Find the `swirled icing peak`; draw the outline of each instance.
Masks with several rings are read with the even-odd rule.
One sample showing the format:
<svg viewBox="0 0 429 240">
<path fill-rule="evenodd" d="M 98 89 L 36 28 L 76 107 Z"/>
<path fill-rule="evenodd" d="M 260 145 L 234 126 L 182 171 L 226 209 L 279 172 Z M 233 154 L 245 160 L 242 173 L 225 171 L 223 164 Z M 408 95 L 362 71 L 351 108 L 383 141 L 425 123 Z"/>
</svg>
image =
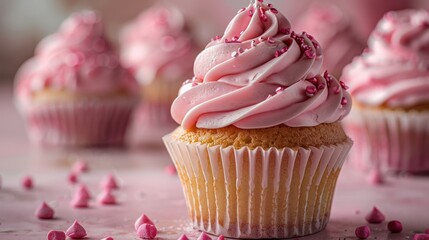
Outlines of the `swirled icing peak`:
<svg viewBox="0 0 429 240">
<path fill-rule="evenodd" d="M 352 64 L 345 68 L 343 74 L 343 80 L 350 84 L 351 92 L 358 102 L 371 106 L 386 106 L 392 108 L 400 107 L 405 108 L 427 103 L 429 103 L 429 13 L 423 10 L 402 10 L 404 11 L 389 12 L 381 19 L 376 28 L 372 33 L 368 42 L 369 48 L 359 57 L 355 58 Z"/>
<path fill-rule="evenodd" d="M 229 24 L 223 36 L 215 37 L 197 57 L 194 64 L 194 78 L 185 82 L 172 106 L 171 113 L 176 122 L 180 123 L 184 129 L 196 128 L 219 128 L 231 125 L 244 129 L 265 128 L 283 124 L 293 127 L 314 126 L 323 123 L 331 123 L 341 119 L 349 112 L 351 105 L 350 96 L 345 90 L 346 86 L 327 73 L 321 74 L 322 52 L 318 43 L 310 34 L 293 32 L 289 21 L 270 4 L 266 5 L 261 1 L 256 1 L 245 8 L 241 9 Z"/>
<path fill-rule="evenodd" d="M 136 88 L 136 83 L 133 77 L 120 65 L 118 56 L 104 36 L 103 26 L 100 17 L 95 13 L 91 11 L 83 11 L 72 14 L 63 24 L 57 32 L 43 39 L 38 45 L 35 52 L 35 56 L 26 62 L 20 69 L 16 77 L 18 95 L 27 97 L 38 91 L 45 89 L 49 89 L 64 90 L 77 93 L 88 94 L 106 94 L 113 93 L 117 91 L 134 92 Z"/>
<path fill-rule="evenodd" d="M 125 27 L 121 35 L 121 46 L 122 44 L 121 59 L 123 64 L 133 72 L 138 80 L 142 84 L 148 84 L 160 75 L 165 79 L 176 79 L 192 76 L 192 62 L 197 54 L 197 47 L 186 24 L 184 16 L 177 8 L 160 6 L 155 6 L 142 13 L 136 20 Z"/>
</svg>

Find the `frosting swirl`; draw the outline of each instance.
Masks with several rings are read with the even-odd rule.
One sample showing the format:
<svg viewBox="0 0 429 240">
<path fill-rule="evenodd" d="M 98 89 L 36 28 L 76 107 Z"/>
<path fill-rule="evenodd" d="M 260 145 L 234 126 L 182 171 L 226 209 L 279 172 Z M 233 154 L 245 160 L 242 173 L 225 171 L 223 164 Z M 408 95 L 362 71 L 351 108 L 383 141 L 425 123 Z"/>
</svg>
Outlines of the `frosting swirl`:
<svg viewBox="0 0 429 240">
<path fill-rule="evenodd" d="M 313 37 L 305 33 L 297 34 L 291 30 L 290 22 L 270 4 L 266 5 L 259 0 L 240 10 L 230 23 L 222 37 L 215 37 L 197 57 L 194 64 L 194 78 L 185 82 L 172 106 L 171 113 L 176 122 L 180 123 L 185 130 L 193 127 L 210 129 L 223 127 L 231 125 L 244 129 L 265 128 L 283 124 L 293 127 L 311 126 L 338 121 L 350 111 L 351 103 L 349 94 L 344 91 L 346 87 L 327 73 L 319 75 L 322 62 L 322 54 L 320 46 Z"/>
<path fill-rule="evenodd" d="M 34 93 L 44 89 L 49 89 L 64 90 L 77 93 L 88 94 L 109 94 L 117 91 L 134 92 L 136 88 L 136 83 L 133 77 L 120 65 L 118 56 L 104 36 L 103 26 L 99 17 L 93 11 L 83 11 L 74 14 L 65 21 L 61 26 L 58 32 L 43 39 L 38 45 L 35 52 L 35 56 L 27 61 L 19 70 L 16 77 L 17 83 L 17 92 L 19 96 L 29 97 Z"/>
<path fill-rule="evenodd" d="M 160 75 L 167 80 L 188 77 L 192 76 L 192 62 L 197 54 L 196 49 L 197 48 L 187 27 L 183 14 L 177 8 L 156 6 L 149 9 L 142 13 L 136 20 L 125 27 L 121 35 L 121 43 L 122 47 L 121 56 L 121 60 L 125 66 L 133 72 L 139 82 L 144 85 L 152 82 L 156 77 Z"/>
<path fill-rule="evenodd" d="M 350 91 L 356 100 L 370 106 L 386 106 L 392 108 L 400 107 L 405 108 L 427 103 L 429 102 L 429 52 L 429 13 L 423 10 L 402 10 L 404 11 L 391 12 L 387 13 L 378 24 L 376 28 L 371 35 L 368 42 L 369 46 L 362 56 L 355 58 L 352 64 L 345 68 L 343 74 L 343 80 L 350 84 Z"/>
</svg>

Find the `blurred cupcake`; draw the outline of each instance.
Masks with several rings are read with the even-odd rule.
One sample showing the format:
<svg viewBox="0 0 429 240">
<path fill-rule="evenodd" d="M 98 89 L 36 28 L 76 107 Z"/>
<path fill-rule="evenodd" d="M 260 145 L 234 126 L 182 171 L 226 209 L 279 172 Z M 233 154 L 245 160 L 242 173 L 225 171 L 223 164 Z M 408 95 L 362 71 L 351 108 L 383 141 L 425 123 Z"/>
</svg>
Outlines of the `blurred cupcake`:
<svg viewBox="0 0 429 240">
<path fill-rule="evenodd" d="M 195 227 L 212 234 L 236 238 L 281 238 L 301 236 L 315 233 L 324 229 L 328 221 L 336 182 L 343 162 L 352 144 L 351 140 L 345 134 L 339 121 L 349 113 L 352 100 L 339 81 L 326 72 L 321 75 L 322 52 L 316 40 L 306 33 L 298 34 L 292 31 L 289 21 L 270 4 L 266 5 L 261 1 L 255 1 L 246 8 L 241 9 L 228 26 L 222 37 L 215 37 L 197 57 L 194 64 L 195 77 L 184 84 L 172 106 L 172 117 L 182 125 L 172 133 L 164 137 L 164 141 L 178 171 L 185 195 L 189 214 Z"/>
<path fill-rule="evenodd" d="M 36 48 L 35 56 L 26 62 L 17 73 L 15 95 L 18 108 L 27 121 L 30 139 L 36 143 L 52 145 L 78 146 L 122 144 L 129 120 L 137 99 L 136 94 L 137 85 L 133 77 L 120 65 L 118 56 L 112 49 L 103 34 L 103 28 L 100 18 L 92 11 L 83 11 L 74 14 L 63 23 L 58 31 L 42 40 Z"/>
<path fill-rule="evenodd" d="M 390 12 L 385 15 L 374 30 L 368 42 L 369 46 L 367 50 L 351 64 L 344 69 L 343 80 L 349 84 L 355 103 L 352 115 L 347 122 L 347 130 L 356 143 L 350 158 L 353 163 L 365 170 L 377 170 L 399 172 L 405 171 L 417 173 L 429 171 L 429 150 L 427 146 L 429 139 L 429 83 L 429 13 L 422 10 L 405 10 L 396 12 Z"/>
<path fill-rule="evenodd" d="M 141 87 L 142 102 L 135 116 L 133 127 L 133 140 L 145 143 L 161 143 L 161 137 L 178 126 L 172 119 L 170 115 L 170 106 L 177 94 L 183 80 L 192 76 L 192 63 L 197 53 L 196 48 L 191 36 L 183 15 L 177 8 L 156 6 L 144 12 L 133 22 L 124 28 L 121 37 L 121 59 L 123 64 L 131 70 Z"/>
<path fill-rule="evenodd" d="M 300 31 L 305 31 L 314 36 L 320 44 L 324 52 L 323 69 L 330 69 L 335 76 L 339 77 L 344 67 L 352 61 L 354 57 L 362 53 L 364 45 L 355 35 L 352 23 L 348 17 L 335 5 L 323 5 L 317 4 L 305 12 L 298 20 L 295 28 Z"/>
</svg>

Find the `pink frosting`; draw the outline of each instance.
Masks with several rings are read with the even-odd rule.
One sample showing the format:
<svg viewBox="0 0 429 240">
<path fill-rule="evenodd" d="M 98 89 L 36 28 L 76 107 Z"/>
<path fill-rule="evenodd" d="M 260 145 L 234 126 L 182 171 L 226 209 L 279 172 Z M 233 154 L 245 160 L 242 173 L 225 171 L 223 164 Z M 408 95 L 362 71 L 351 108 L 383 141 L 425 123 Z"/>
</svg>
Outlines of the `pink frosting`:
<svg viewBox="0 0 429 240">
<path fill-rule="evenodd" d="M 274 8 L 270 4 L 266 5 L 259 0 L 240 10 L 230 23 L 222 37 L 215 37 L 211 43 L 199 54 L 194 63 L 194 78 L 185 82 L 172 106 L 171 112 L 174 120 L 182 125 L 185 130 L 193 127 L 213 129 L 233 125 L 239 128 L 246 129 L 266 128 L 282 124 L 293 127 L 314 126 L 323 123 L 331 123 L 340 120 L 350 111 L 351 103 L 349 94 L 345 91 L 346 86 L 338 81 L 327 73 L 321 75 L 322 55 L 321 48 L 314 38 L 306 33 L 298 34 L 292 31 L 289 21 Z"/>
<path fill-rule="evenodd" d="M 111 93 L 119 90 L 131 92 L 135 91 L 137 86 L 135 80 L 128 71 L 123 68 L 119 63 L 119 58 L 116 52 L 112 48 L 104 35 L 103 26 L 100 18 L 93 11 L 83 11 L 74 14 L 65 21 L 61 26 L 59 31 L 47 37 L 40 42 L 35 51 L 35 56 L 26 62 L 21 68 L 17 74 L 17 94 L 22 97 L 28 97 L 35 92 L 48 88 L 71 91 L 86 94 L 100 94 Z"/>
<path fill-rule="evenodd" d="M 156 6 L 144 12 L 133 22 L 124 28 L 121 38 L 122 51 L 121 52 L 121 60 L 126 67 L 130 68 L 140 83 L 144 85 L 153 81 L 157 76 L 161 75 L 167 80 L 174 80 L 192 76 L 192 62 L 196 55 L 196 47 L 187 28 L 183 14 L 177 8 Z"/>
<path fill-rule="evenodd" d="M 369 46 L 362 56 L 355 58 L 352 64 L 345 68 L 343 74 L 344 81 L 350 84 L 350 90 L 353 96 L 360 102 L 370 106 L 376 106 L 385 105 L 389 107 L 407 107 L 429 102 L 429 58 L 429 13 L 423 10 L 404 10 L 396 12 L 390 12 L 385 15 L 374 30 L 368 42 Z"/>
<path fill-rule="evenodd" d="M 324 56 L 323 63 L 323 69 L 329 69 L 334 72 L 340 74 L 343 68 L 352 61 L 354 57 L 360 54 L 364 48 L 364 44 L 357 40 L 355 33 L 349 18 L 337 7 L 335 5 L 317 4 L 311 8 L 303 15 L 302 15 L 296 25 L 296 29 L 308 32 L 316 38 L 323 49 Z"/>
</svg>

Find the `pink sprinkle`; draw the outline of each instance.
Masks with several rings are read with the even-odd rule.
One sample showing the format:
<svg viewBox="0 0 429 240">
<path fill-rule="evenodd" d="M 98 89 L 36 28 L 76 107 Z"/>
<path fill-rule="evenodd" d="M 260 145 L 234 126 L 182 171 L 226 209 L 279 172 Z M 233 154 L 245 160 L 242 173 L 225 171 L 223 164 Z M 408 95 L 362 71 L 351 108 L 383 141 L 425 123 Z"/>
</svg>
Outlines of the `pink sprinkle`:
<svg viewBox="0 0 429 240">
<path fill-rule="evenodd" d="M 381 223 L 385 220 L 385 216 L 375 207 L 373 207 L 372 211 L 365 217 L 366 221 L 373 224 L 377 224 Z"/>
<path fill-rule="evenodd" d="M 68 179 L 69 183 L 74 184 L 78 182 L 78 177 L 76 173 L 72 172 L 70 174 L 69 172 Z"/>
<path fill-rule="evenodd" d="M 314 96 L 317 92 L 317 90 L 315 86 L 307 86 L 305 91 L 306 95 L 310 97 Z"/>
<path fill-rule="evenodd" d="M 251 18 L 253 15 L 253 10 L 249 10 L 248 14 Z"/>
<path fill-rule="evenodd" d="M 175 164 L 169 164 L 165 169 L 166 172 L 170 175 L 177 175 L 177 171 L 174 165 Z"/>
<path fill-rule="evenodd" d="M 211 240 L 211 238 L 204 232 L 200 233 L 202 234 L 196 239 L 199 240 Z"/>
<path fill-rule="evenodd" d="M 279 13 L 278 12 L 278 10 L 274 8 L 270 8 L 271 9 L 269 10 L 275 14 Z"/>
<path fill-rule="evenodd" d="M 153 239 L 156 237 L 157 233 L 157 229 L 154 225 L 150 224 L 148 224 L 144 223 L 138 227 L 137 234 L 138 237 L 144 239 Z"/>
<path fill-rule="evenodd" d="M 429 234 L 416 234 L 413 236 L 413 240 L 429 240 Z"/>
<path fill-rule="evenodd" d="M 183 234 L 177 239 L 180 240 L 189 240 L 189 238 L 184 234 Z"/>
<path fill-rule="evenodd" d="M 339 86 L 337 86 L 334 91 L 335 94 L 339 94 L 341 91 L 341 87 Z"/>
<path fill-rule="evenodd" d="M 355 235 L 360 239 L 367 239 L 370 235 L 371 232 L 369 227 L 367 226 L 360 226 L 362 227 L 357 227 L 355 231 Z"/>
<path fill-rule="evenodd" d="M 321 83 L 317 86 L 318 90 L 322 90 L 327 86 L 323 83 Z"/>
<path fill-rule="evenodd" d="M 236 36 L 235 35 L 232 39 L 232 41 L 235 41 L 233 42 L 238 41 L 239 38 Z"/>
<path fill-rule="evenodd" d="M 217 35 L 218 36 L 216 36 L 211 39 L 212 41 L 216 41 L 220 39 L 221 39 L 221 37 Z"/>
<path fill-rule="evenodd" d="M 382 173 L 378 170 L 373 170 L 375 171 L 372 171 L 368 178 L 368 182 L 371 184 L 376 185 L 380 185 L 384 183 L 384 178 Z"/>
<path fill-rule="evenodd" d="M 266 5 L 269 7 L 267 8 L 272 8 L 274 6 L 271 4 Z"/>
<path fill-rule="evenodd" d="M 281 28 L 280 27 L 279 32 L 286 35 L 290 34 L 290 28 Z"/>
<path fill-rule="evenodd" d="M 65 240 L 66 238 L 66 236 L 64 232 L 63 231 L 59 231 L 51 230 L 47 235 L 47 239 L 50 240 Z"/>
<path fill-rule="evenodd" d="M 69 237 L 73 239 L 80 239 L 84 238 L 87 234 L 85 229 L 79 224 L 77 220 L 75 220 L 73 224 L 67 229 L 66 234 Z"/>
<path fill-rule="evenodd" d="M 79 160 L 81 161 L 78 161 L 74 163 L 72 168 L 72 172 L 80 174 L 79 173 L 89 172 L 89 168 L 86 162 Z"/>
<path fill-rule="evenodd" d="M 107 205 L 115 205 L 117 203 L 116 200 L 115 196 L 112 193 L 110 189 L 105 189 L 98 195 L 97 199 L 100 204 Z"/>
<path fill-rule="evenodd" d="M 220 235 L 217 240 L 224 240 L 224 236 L 222 235 Z"/>
<path fill-rule="evenodd" d="M 277 50 L 276 51 L 274 55 L 275 58 L 279 57 L 279 55 L 280 57 L 282 53 L 280 52 L 282 51 Z"/>
<path fill-rule="evenodd" d="M 102 239 L 100 240 L 114 240 L 113 237 L 107 237 Z"/>
<path fill-rule="evenodd" d="M 115 189 L 119 188 L 114 176 L 112 175 L 114 174 L 110 174 L 105 177 L 105 178 L 101 183 L 101 187 L 105 189 Z"/>
<path fill-rule="evenodd" d="M 347 90 L 349 88 L 343 81 L 339 81 L 341 86 L 344 90 Z"/>
<path fill-rule="evenodd" d="M 346 105 L 348 102 L 346 98 L 344 96 L 341 101 L 341 105 Z"/>
<path fill-rule="evenodd" d="M 44 202 L 43 202 L 41 206 L 36 210 L 35 215 L 40 219 L 53 219 L 54 215 L 54 210 L 48 205 Z"/>
<path fill-rule="evenodd" d="M 388 222 L 388 228 L 390 232 L 395 233 L 400 233 L 403 229 L 402 223 L 399 221 L 395 220 Z"/>
<path fill-rule="evenodd" d="M 314 59 L 316 56 L 315 52 L 313 50 L 309 49 L 310 50 L 306 50 L 305 49 L 304 54 L 308 59 Z"/>
<path fill-rule="evenodd" d="M 135 230 L 138 230 L 139 226 L 143 224 L 146 224 L 155 225 L 151 219 L 147 216 L 144 214 L 142 214 L 135 222 Z"/>
<path fill-rule="evenodd" d="M 254 40 L 252 40 L 251 45 L 251 47 L 256 47 L 256 41 Z"/>
<path fill-rule="evenodd" d="M 267 41 L 268 39 L 268 43 L 272 44 L 276 43 L 275 39 L 271 37 L 268 37 Z"/>
<path fill-rule="evenodd" d="M 29 176 L 27 176 L 23 178 L 21 183 L 23 187 L 24 188 L 28 190 L 32 189 L 33 187 L 33 179 Z"/>
<path fill-rule="evenodd" d="M 276 92 L 277 94 L 285 90 L 284 89 L 283 87 L 278 87 L 276 90 Z"/>
<path fill-rule="evenodd" d="M 281 49 L 281 53 L 283 53 L 287 52 L 288 48 L 288 46 L 286 46 Z"/>
<path fill-rule="evenodd" d="M 319 82 L 317 77 L 313 77 L 315 78 L 307 79 L 307 80 L 312 83 L 312 84 L 317 85 L 318 83 Z"/>
</svg>

